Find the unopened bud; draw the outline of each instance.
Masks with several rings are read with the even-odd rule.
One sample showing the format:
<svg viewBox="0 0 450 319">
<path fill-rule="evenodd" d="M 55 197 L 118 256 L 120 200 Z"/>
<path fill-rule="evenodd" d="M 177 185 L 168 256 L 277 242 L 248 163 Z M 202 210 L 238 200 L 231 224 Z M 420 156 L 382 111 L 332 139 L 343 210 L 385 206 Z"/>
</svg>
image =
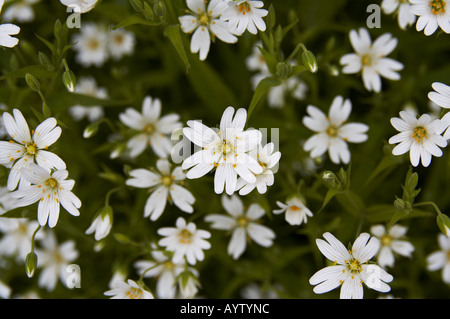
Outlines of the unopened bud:
<svg viewBox="0 0 450 319">
<path fill-rule="evenodd" d="M 276 73 L 279 78 L 283 80 L 288 78 L 291 73 L 292 69 L 291 65 L 287 63 L 283 62 L 281 62 L 277 64 L 276 69 Z"/>
<path fill-rule="evenodd" d="M 164 3 L 161 1 L 157 1 L 154 3 L 153 10 L 155 15 L 161 18 L 165 16 L 166 12 L 166 8 Z"/>
<path fill-rule="evenodd" d="M 395 198 L 397 199 L 394 202 L 394 207 L 399 210 L 404 210 L 406 207 L 406 203 L 403 199 L 399 198 Z"/>
<path fill-rule="evenodd" d="M 325 171 L 322 176 L 322 181 L 323 179 L 324 184 L 330 188 L 336 188 L 339 184 L 338 178 L 337 177 L 333 172 L 329 171 Z"/>
<path fill-rule="evenodd" d="M 138 0 L 130 0 L 130 3 L 133 8 L 136 12 L 142 12 L 143 8 L 143 4 L 142 1 Z"/>
<path fill-rule="evenodd" d="M 74 92 L 76 87 L 76 78 L 74 74 L 71 70 L 70 70 L 63 72 L 63 82 L 65 86 L 69 92 Z"/>
<path fill-rule="evenodd" d="M 26 273 L 29 278 L 33 277 L 34 274 L 37 266 L 38 259 L 36 254 L 32 251 L 31 252 L 27 254 L 25 262 Z"/>
<path fill-rule="evenodd" d="M 317 72 L 318 68 L 316 59 L 314 55 L 311 51 L 307 50 L 305 50 L 302 54 L 302 60 L 305 66 L 307 66 L 310 70 L 313 73 Z"/>
<path fill-rule="evenodd" d="M 450 237 L 450 217 L 442 213 L 439 213 L 437 217 L 437 222 L 438 226 L 441 231 L 446 237 Z"/>
<path fill-rule="evenodd" d="M 94 122 L 96 123 L 92 123 L 86 127 L 83 133 L 83 137 L 87 139 L 93 136 L 97 133 L 99 128 L 97 127 L 99 126 L 98 123 Z"/>
</svg>

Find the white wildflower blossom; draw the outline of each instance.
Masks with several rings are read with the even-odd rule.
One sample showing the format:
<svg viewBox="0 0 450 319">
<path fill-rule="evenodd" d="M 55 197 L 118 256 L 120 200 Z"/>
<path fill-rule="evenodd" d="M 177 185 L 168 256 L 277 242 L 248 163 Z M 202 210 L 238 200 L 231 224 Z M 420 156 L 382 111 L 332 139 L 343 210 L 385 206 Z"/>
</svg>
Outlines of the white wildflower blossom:
<svg viewBox="0 0 450 319">
<path fill-rule="evenodd" d="M 31 249 L 31 239 L 38 226 L 38 222 L 22 218 L 0 218 L 0 232 L 4 234 L 0 241 L 0 256 L 15 256 L 17 260 L 23 263 Z M 37 232 L 35 239 L 41 239 L 42 232 Z"/>
<path fill-rule="evenodd" d="M 361 72 L 364 85 L 368 91 L 380 92 L 382 86 L 381 77 L 393 80 L 398 80 L 402 77 L 396 72 L 403 69 L 403 64 L 391 58 L 386 57 L 396 48 L 398 41 L 390 33 L 386 33 L 377 38 L 373 43 L 369 33 L 366 28 L 360 28 L 359 31 L 351 30 L 349 35 L 352 46 L 356 53 L 347 54 L 341 57 L 340 62 L 343 66 L 342 72 L 346 74 L 353 74 Z"/>
<path fill-rule="evenodd" d="M 242 35 L 247 29 L 252 34 L 257 34 L 258 30 L 264 32 L 266 29 L 266 25 L 263 19 L 269 12 L 265 9 L 261 9 L 264 5 L 263 1 L 248 0 L 228 0 L 226 3 L 228 7 L 226 9 L 221 15 L 221 19 L 229 22 L 231 32 L 237 35 Z"/>
<path fill-rule="evenodd" d="M 271 247 L 276 234 L 269 228 L 260 224 L 259 219 L 265 215 L 265 211 L 260 205 L 255 203 L 250 205 L 246 211 L 244 205 L 237 195 L 233 195 L 230 197 L 224 195 L 222 198 L 222 205 L 230 217 L 219 214 L 211 214 L 205 217 L 205 221 L 212 223 L 211 227 L 215 229 L 231 231 L 232 232 L 230 241 L 227 250 L 228 254 L 237 259 L 245 252 L 247 245 L 248 237 L 260 246 L 267 247 Z"/>
<path fill-rule="evenodd" d="M 428 167 L 432 161 L 432 156 L 439 157 L 444 154 L 440 148 L 448 146 L 445 138 L 440 135 L 446 127 L 439 118 L 433 120 L 431 116 L 427 114 L 423 114 L 418 118 L 414 115 L 406 111 L 400 111 L 400 118 L 395 117 L 391 119 L 391 124 L 399 133 L 389 139 L 389 144 L 395 144 L 400 143 L 391 151 L 395 155 L 401 155 L 409 152 L 411 164 L 416 167 L 421 160 L 423 167 Z"/>
<path fill-rule="evenodd" d="M 430 36 L 440 27 L 445 33 L 450 34 L 450 3 L 446 0 L 410 0 L 412 5 L 411 10 L 414 14 L 418 16 L 416 27 L 417 31 L 424 31 L 425 36 Z"/>
<path fill-rule="evenodd" d="M 181 167 L 179 166 L 172 169 L 168 160 L 164 159 L 159 159 L 156 164 L 156 166 L 159 172 L 152 171 L 145 169 L 133 169 L 130 173 L 131 178 L 126 181 L 127 185 L 140 188 L 152 188 L 152 193 L 147 200 L 144 210 L 144 217 L 148 217 L 153 221 L 157 220 L 163 212 L 166 206 L 168 200 L 172 201 L 178 208 L 187 213 L 192 213 L 195 200 L 194 196 L 185 188 L 179 185 L 185 180 L 186 176 Z"/>
<path fill-rule="evenodd" d="M 0 24 L 0 47 L 6 47 L 11 48 L 17 45 L 19 41 L 20 40 L 12 36 L 12 35 L 16 35 L 20 32 L 20 28 L 16 25 L 9 23 L 5 23 L 7 24 Z M 4 0 L 0 0 L 0 12 L 1 14 L 2 10 L 4 4 Z"/>
<path fill-rule="evenodd" d="M 406 235 L 407 227 L 399 225 L 394 225 L 388 230 L 382 225 L 375 225 L 371 227 L 370 231 L 372 235 L 379 239 L 380 243 L 380 249 L 377 255 L 377 260 L 378 264 L 382 267 L 387 267 L 385 266 L 393 267 L 395 262 L 395 254 L 406 257 L 411 257 L 411 255 L 414 251 L 414 246 L 409 242 L 401 238 Z"/>
<path fill-rule="evenodd" d="M 129 279 L 127 281 L 123 281 L 117 282 L 114 288 L 104 292 L 104 296 L 108 296 L 112 299 L 154 299 L 153 294 L 145 289 L 142 285 L 133 280 Z"/>
<path fill-rule="evenodd" d="M 61 3 L 66 6 L 70 8 L 75 12 L 84 13 L 86 13 L 90 11 L 94 8 L 98 1 L 99 0 L 60 0 Z"/>
<path fill-rule="evenodd" d="M 44 238 L 40 242 L 40 247 L 35 250 L 38 258 L 38 266 L 41 270 L 38 281 L 38 286 L 47 290 L 48 291 L 53 291 L 56 287 L 59 278 L 65 286 L 67 283 L 67 279 L 70 274 L 67 270 L 68 265 L 72 264 L 78 257 L 79 253 L 73 240 L 69 240 L 59 244 L 53 231 L 46 231 Z"/>
<path fill-rule="evenodd" d="M 314 274 L 310 279 L 310 284 L 315 286 L 313 291 L 317 294 L 325 293 L 335 289 L 341 286 L 340 295 L 341 299 L 363 299 L 363 283 L 369 288 L 381 292 L 386 293 L 390 291 L 390 286 L 387 284 L 393 280 L 393 276 L 387 273 L 384 269 L 377 265 L 368 262 L 373 258 L 377 252 L 380 244 L 378 239 L 374 237 L 370 238 L 370 234 L 364 233 L 360 234 L 353 244 L 350 251 L 333 235 L 327 232 L 322 235 L 327 240 L 317 239 L 316 242 L 318 248 L 327 259 L 334 263 L 334 265 L 325 267 Z"/>
<path fill-rule="evenodd" d="M 442 270 L 442 278 L 445 283 L 450 284 L 450 237 L 447 237 L 443 234 L 438 234 L 438 242 L 440 249 L 434 252 L 427 256 L 427 269 L 430 271 L 435 271 Z"/>
<path fill-rule="evenodd" d="M 296 196 L 294 196 L 287 201 L 286 204 L 279 201 L 276 202 L 280 209 L 273 210 L 273 214 L 280 214 L 285 213 L 285 220 L 291 225 L 301 225 L 302 223 L 307 224 L 307 217 L 313 217 L 313 213 L 306 207 L 303 200 Z"/>
<path fill-rule="evenodd" d="M 76 44 L 72 47 L 77 53 L 75 58 L 78 63 L 85 67 L 95 66 L 100 67 L 106 62 L 109 57 L 108 44 L 108 35 L 104 27 L 91 22 L 84 24 L 79 33 L 74 35 L 73 40 Z"/>
<path fill-rule="evenodd" d="M 32 5 L 33 5 L 41 1 L 39 0 L 20 0 L 10 4 L 10 5 L 5 11 L 3 15 L 4 21 L 9 22 L 13 21 L 17 21 L 21 23 L 32 22 L 35 18 L 35 14 Z"/>
<path fill-rule="evenodd" d="M 203 261 L 204 257 L 204 254 L 203 250 L 211 249 L 211 244 L 206 240 L 212 236 L 208 231 L 197 229 L 196 225 L 192 222 L 186 223 L 185 218 L 179 217 L 176 221 L 176 227 L 163 227 L 158 230 L 158 234 L 165 237 L 157 243 L 161 246 L 174 253 L 172 261 L 175 263 L 179 263 L 185 258 L 190 265 L 195 265 L 199 261 Z"/>
<path fill-rule="evenodd" d="M 183 129 L 183 134 L 196 145 L 202 148 L 183 161 L 182 168 L 189 169 L 186 175 L 188 179 L 193 179 L 201 177 L 205 175 L 215 168 L 214 189 L 217 194 L 221 194 L 225 189 L 227 194 L 232 195 L 236 189 L 238 175 L 244 179 L 247 183 L 256 183 L 256 179 L 255 174 L 261 174 L 263 170 L 260 164 L 247 153 L 255 148 L 261 143 L 262 135 L 260 131 L 253 129 L 244 130 L 247 117 L 247 112 L 244 108 L 239 109 L 235 112 L 234 108 L 230 106 L 223 113 L 220 123 L 220 131 L 217 132 L 198 121 L 187 121 L 188 127 Z"/>
<path fill-rule="evenodd" d="M 13 113 L 14 117 L 7 112 L 3 113 L 3 119 L 5 127 L 9 135 L 13 139 L 8 142 L 0 141 L 0 164 L 8 166 L 12 164 L 11 170 L 8 177 L 7 186 L 9 190 L 14 190 L 22 179 L 22 169 L 35 162 L 49 172 L 52 169 L 65 169 L 66 165 L 62 159 L 53 153 L 46 150 L 57 141 L 61 134 L 62 130 L 57 124 L 56 119 L 52 117 L 47 119 L 36 127 L 31 133 L 26 121 L 20 110 L 14 108 Z"/>
<path fill-rule="evenodd" d="M 308 152 L 311 151 L 310 156 L 313 158 L 321 156 L 327 151 L 332 162 L 338 164 L 341 162 L 347 164 L 350 162 L 351 156 L 347 143 L 361 143 L 366 141 L 368 137 L 366 133 L 369 128 L 366 124 L 358 123 L 345 123 L 350 115 L 352 107 L 351 101 L 340 96 L 334 97 L 334 99 L 327 115 L 315 106 L 309 105 L 307 109 L 308 116 L 303 117 L 303 124 L 308 128 L 316 133 L 305 142 L 304 146 L 304 150 Z"/>
<path fill-rule="evenodd" d="M 259 193 L 262 194 L 266 193 L 268 186 L 272 186 L 274 183 L 274 173 L 276 172 L 278 163 L 281 157 L 281 153 L 278 151 L 274 152 L 275 145 L 272 143 L 267 143 L 264 147 L 260 145 L 256 148 L 250 151 L 249 154 L 251 156 L 259 163 L 263 170 L 260 174 L 255 174 L 256 179 L 256 183 L 249 183 L 241 177 L 239 177 L 237 183 L 236 190 L 238 190 L 240 195 L 243 196 L 248 194 L 256 188 Z"/>
<path fill-rule="evenodd" d="M 111 30 L 108 34 L 108 47 L 110 55 L 114 60 L 118 60 L 125 56 L 133 54 L 136 42 L 135 38 L 134 33 L 121 28 L 119 29 Z"/>
<path fill-rule="evenodd" d="M 89 76 L 85 77 L 80 77 L 77 82 L 76 87 L 74 93 L 80 94 L 100 99 L 104 99 L 108 98 L 108 94 L 107 89 L 103 87 L 99 87 L 94 77 Z M 98 105 L 87 106 L 79 105 L 75 105 L 69 108 L 70 115 L 77 121 L 87 118 L 90 122 L 94 122 L 100 120 L 104 115 L 104 111 L 102 106 Z"/>
<path fill-rule="evenodd" d="M 128 140 L 127 146 L 130 151 L 130 155 L 133 159 L 144 152 L 149 145 L 155 154 L 161 158 L 166 158 L 170 155 L 172 147 L 172 142 L 169 136 L 173 131 L 181 126 L 179 119 L 179 115 L 173 113 L 160 117 L 162 104 L 158 98 L 154 99 L 148 95 L 144 100 L 142 106 L 142 114 L 132 108 L 127 108 L 124 113 L 119 114 L 119 118 L 124 125 L 138 132 L 133 137 Z"/>
<path fill-rule="evenodd" d="M 23 176 L 30 184 L 24 185 L 14 192 L 13 196 L 18 199 L 18 205 L 22 207 L 30 205 L 39 201 L 37 212 L 37 220 L 41 226 L 47 225 L 51 228 L 55 227 L 58 221 L 61 205 L 70 215 L 77 216 L 81 215 L 78 209 L 81 207 L 81 200 L 71 192 L 75 184 L 75 180 L 68 180 L 68 170 L 58 170 L 50 172 L 35 164 L 30 164 L 27 169 L 22 169 Z"/>
<path fill-rule="evenodd" d="M 201 0 L 187 0 L 187 5 L 190 10 L 188 15 L 180 16 L 179 20 L 181 24 L 181 29 L 186 33 L 192 33 L 192 37 L 190 47 L 191 53 L 199 53 L 200 60 L 204 60 L 206 59 L 210 49 L 211 41 L 214 41 L 215 36 L 224 42 L 229 43 L 233 43 L 237 42 L 237 37 L 232 34 L 227 23 L 221 20 L 220 17 L 227 8 L 226 3 L 222 0 L 210 0 L 207 7 L 206 5 L 207 1 Z"/>
<path fill-rule="evenodd" d="M 401 29 L 405 30 L 408 26 L 412 25 L 416 22 L 416 18 L 415 14 L 411 10 L 411 2 L 408 0 L 383 0 L 381 6 L 384 12 L 389 15 L 393 14 L 397 15 L 398 23 Z"/>
</svg>

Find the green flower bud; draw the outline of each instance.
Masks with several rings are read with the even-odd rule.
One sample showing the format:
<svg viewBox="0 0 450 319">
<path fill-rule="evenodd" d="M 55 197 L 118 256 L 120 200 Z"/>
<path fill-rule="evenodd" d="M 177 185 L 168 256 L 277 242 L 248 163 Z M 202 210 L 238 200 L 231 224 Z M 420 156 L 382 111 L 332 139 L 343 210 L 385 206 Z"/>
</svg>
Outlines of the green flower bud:
<svg viewBox="0 0 450 319">
<path fill-rule="evenodd" d="M 330 188 L 335 189 L 339 187 L 340 183 L 337 177 L 333 172 L 329 171 L 325 171 L 322 175 L 322 179 L 325 185 Z"/>
<path fill-rule="evenodd" d="M 305 66 L 309 67 L 310 71 L 310 72 L 314 73 L 317 72 L 318 68 L 316 59 L 314 55 L 311 51 L 307 50 L 305 50 L 302 54 L 302 60 Z"/>
<path fill-rule="evenodd" d="M 76 87 L 76 78 L 74 74 L 71 70 L 70 70 L 63 72 L 63 82 L 65 86 L 69 92 L 74 92 Z"/>
<path fill-rule="evenodd" d="M 394 202 L 394 207 L 399 210 L 404 210 L 406 207 L 406 203 L 403 199 L 399 198 L 395 198 L 397 199 Z"/>
<path fill-rule="evenodd" d="M 161 1 L 157 1 L 154 3 L 153 10 L 155 15 L 161 18 L 165 16 L 166 12 L 166 8 L 164 3 Z"/>
<path fill-rule="evenodd" d="M 36 254 L 32 251 L 26 255 L 25 266 L 26 273 L 29 278 L 33 277 L 35 271 L 37 266 L 38 258 Z"/>
<path fill-rule="evenodd" d="M 130 3 L 134 10 L 139 13 L 143 11 L 143 5 L 142 1 L 138 0 L 130 0 Z"/>
<path fill-rule="evenodd" d="M 98 132 L 99 128 L 99 126 L 97 122 L 93 123 L 92 123 L 86 127 L 83 133 L 83 137 L 87 139 L 93 136 Z"/>
<path fill-rule="evenodd" d="M 437 224 L 439 228 L 444 235 L 448 237 L 450 237 L 450 217 L 442 213 L 439 213 L 437 217 Z"/>
<path fill-rule="evenodd" d="M 283 62 L 281 62 L 277 64 L 276 69 L 276 74 L 279 78 L 283 80 L 287 79 L 290 75 L 292 70 L 292 68 L 290 64 Z"/>
</svg>

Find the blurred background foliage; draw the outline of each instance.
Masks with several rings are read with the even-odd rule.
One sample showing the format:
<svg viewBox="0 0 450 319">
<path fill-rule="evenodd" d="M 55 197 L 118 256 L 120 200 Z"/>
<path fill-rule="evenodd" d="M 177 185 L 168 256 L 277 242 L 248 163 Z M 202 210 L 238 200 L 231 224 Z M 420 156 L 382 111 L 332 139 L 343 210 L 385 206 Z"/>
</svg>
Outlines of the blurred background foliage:
<svg viewBox="0 0 450 319">
<path fill-rule="evenodd" d="M 190 35 L 180 33 L 189 68 L 164 32 L 167 25 L 174 25 L 186 9 L 185 0 L 168 0 L 163 21 L 160 25 L 135 24 L 125 27 L 136 35 L 137 42 L 134 54 L 117 61 L 108 61 L 101 67 L 84 68 L 75 61 L 75 51 L 69 48 L 65 53 L 52 53 L 45 41 L 61 46 L 70 44 L 77 29 L 68 29 L 55 36 L 55 23 L 59 20 L 63 28 L 69 14 L 59 1 L 42 1 L 33 6 L 36 16 L 34 22 L 20 24 L 19 45 L 12 49 L 0 49 L 0 103 L 22 110 L 31 127 L 35 127 L 48 112 L 58 120 L 64 130 L 53 150 L 66 161 L 70 177 L 76 180 L 74 192 L 82 201 L 81 216 L 75 218 L 63 211 L 55 229 L 59 243 L 73 238 L 81 256 L 75 261 L 81 267 L 81 288 L 70 290 L 60 283 L 52 293 L 37 288 L 38 274 L 28 280 L 22 266 L 12 263 L 0 271 L 0 279 L 10 285 L 14 294 L 35 287 L 42 298 L 102 298 L 116 267 L 123 267 L 131 278 L 138 278 L 133 265 L 134 261 L 149 257 L 150 243 L 158 241 L 157 228 L 173 225 L 177 217 L 182 216 L 197 223 L 198 227 L 212 231 L 212 249 L 206 252 L 206 259 L 195 267 L 200 271 L 201 289 L 198 296 L 210 298 L 241 298 L 241 289 L 251 282 L 266 288 L 276 287 L 281 298 L 338 298 L 338 290 L 322 295 L 315 295 L 308 279 L 327 264 L 314 242 L 328 230 L 344 243 L 352 243 L 360 232 L 368 232 L 372 224 L 389 224 L 398 211 L 393 204 L 396 197 L 402 197 L 405 179 L 410 168 L 409 157 L 393 157 L 387 140 L 396 133 L 388 120 L 408 105 L 413 105 L 420 114 L 430 112 L 427 95 L 434 81 L 450 84 L 450 43 L 448 35 L 438 32 L 428 38 L 411 27 L 406 32 L 399 28 L 395 17 L 381 14 L 381 28 L 369 29 L 372 39 L 388 31 L 400 40 L 392 57 L 404 64 L 400 81 L 383 81 L 383 91 L 378 94 L 366 91 L 359 75 L 335 74 L 341 56 L 352 51 L 348 35 L 350 30 L 366 26 L 367 6 L 380 1 L 330 0 L 305 1 L 301 0 L 264 1 L 266 9 L 272 4 L 276 17 L 274 28 L 292 26 L 280 43 L 280 49 L 286 57 L 302 42 L 316 57 L 319 69 L 317 73 L 304 72 L 299 75 L 309 88 L 304 101 L 288 99 L 282 109 L 272 109 L 262 98 L 249 119 L 248 127 L 279 128 L 279 149 L 282 155 L 274 185 L 263 195 L 253 192 L 243 198 L 245 204 L 259 203 L 268 211 L 263 223 L 275 231 L 277 236 L 273 246 L 266 249 L 251 243 L 242 257 L 235 262 L 225 251 L 230 237 L 226 233 L 209 229 L 203 218 L 207 214 L 224 212 L 219 196 L 214 193 L 212 175 L 186 182 L 186 186 L 196 198 L 194 214 L 188 215 L 169 204 L 161 218 L 154 223 L 143 217 L 143 208 L 148 195 L 147 191 L 124 186 L 129 169 L 154 166 L 157 158 L 150 150 L 134 161 L 127 159 L 110 159 L 109 155 L 115 145 L 108 137 L 121 131 L 118 114 L 130 106 L 140 110 L 145 95 L 161 98 L 164 114 L 178 112 L 184 124 L 189 119 L 200 119 L 209 126 L 215 126 L 227 105 L 248 108 L 254 93 L 245 61 L 261 35 L 243 34 L 237 44 L 213 43 L 207 60 L 203 62 L 189 52 Z M 314 163 L 316 171 L 307 171 L 308 154 L 303 151 L 302 144 L 312 133 L 301 123 L 308 103 L 327 111 L 336 94 L 352 100 L 353 111 L 349 120 L 369 124 L 369 141 L 349 146 L 353 155 L 351 165 L 343 167 L 334 164 L 326 157 Z M 449 286 L 442 282 L 440 272 L 426 271 L 426 256 L 438 248 L 436 214 L 431 206 L 423 206 L 400 215 L 399 223 L 409 228 L 408 239 L 416 248 L 412 258 L 398 258 L 390 272 L 394 277 L 391 294 L 400 298 L 450 298 Z M 67 92 L 62 82 L 63 57 L 77 78 L 87 75 L 95 77 L 98 85 L 108 89 L 109 99 L 101 103 L 112 125 L 100 125 L 98 133 L 89 140 L 81 137 L 88 121 L 75 122 L 68 114 L 67 109 L 74 104 L 95 105 L 99 101 Z M 419 193 L 414 202 L 434 202 L 444 214 L 450 212 L 450 157 L 446 149 L 442 158 L 434 158 L 429 168 L 417 167 Z M 94 10 L 81 16 L 81 23 L 94 22 L 115 26 L 136 13 L 128 1 L 103 0 Z M 289 226 L 281 215 L 271 215 L 278 202 L 296 194 L 302 195 L 314 215 L 305 225 Z M 113 189 L 109 203 L 115 212 L 112 233 L 102 241 L 102 249 L 96 253 L 94 237 L 84 234 L 96 212 L 104 205 L 106 194 Z M 330 171 L 345 179 L 346 188 L 339 191 L 322 207 L 329 188 L 322 178 L 323 171 Z M 48 108 L 43 110 L 41 97 L 25 83 L 25 73 L 31 73 L 40 83 Z M 39 51 L 50 59 L 50 65 L 40 64 Z M 365 288 L 365 298 L 376 298 L 380 294 Z M 8 171 L 2 167 L 0 184 L 5 185 Z M 117 241 L 115 234 L 124 234 L 130 242 Z M 147 278 L 148 287 L 154 288 L 155 281 Z M 301 53 L 296 58 L 302 64 Z"/>
</svg>

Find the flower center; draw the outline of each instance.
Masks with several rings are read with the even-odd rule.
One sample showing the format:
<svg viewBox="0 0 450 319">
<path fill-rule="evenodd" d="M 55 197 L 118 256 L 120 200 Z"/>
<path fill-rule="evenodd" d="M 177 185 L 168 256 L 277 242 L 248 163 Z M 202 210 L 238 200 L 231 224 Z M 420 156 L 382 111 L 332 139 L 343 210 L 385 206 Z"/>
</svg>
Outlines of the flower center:
<svg viewBox="0 0 450 319">
<path fill-rule="evenodd" d="M 175 266 L 173 262 L 169 261 L 166 261 L 163 265 L 165 269 L 170 271 L 170 270 L 174 269 Z"/>
<path fill-rule="evenodd" d="M 203 13 L 199 18 L 199 20 L 200 24 L 205 25 L 207 25 L 209 22 L 209 16 L 205 13 Z"/>
<path fill-rule="evenodd" d="M 232 151 L 233 149 L 233 148 L 230 142 L 226 140 L 225 140 L 222 146 L 222 151 L 223 155 L 225 155 Z"/>
<path fill-rule="evenodd" d="M 27 152 L 27 153 L 31 155 L 35 155 L 37 151 L 36 146 L 36 144 L 34 143 L 32 144 L 30 144 L 26 146 Z"/>
<path fill-rule="evenodd" d="M 143 129 L 144 132 L 148 134 L 152 134 L 155 130 L 155 128 L 153 124 L 154 123 L 149 123 L 145 125 Z"/>
<path fill-rule="evenodd" d="M 240 13 L 244 15 L 246 15 L 251 9 L 251 7 L 247 1 L 242 3 L 240 3 L 238 8 Z"/>
<path fill-rule="evenodd" d="M 143 290 L 133 287 L 131 287 L 126 293 L 127 297 L 131 299 L 141 299 L 142 291 Z"/>
<path fill-rule="evenodd" d="M 124 36 L 121 34 L 119 34 L 114 37 L 114 42 L 118 45 L 122 45 L 124 41 Z"/>
<path fill-rule="evenodd" d="M 190 244 L 192 241 L 192 236 L 193 234 L 186 229 L 181 230 L 178 235 L 179 237 L 179 242 L 183 244 Z"/>
<path fill-rule="evenodd" d="M 171 177 L 166 175 L 167 176 L 162 177 L 162 184 L 167 187 L 171 185 L 172 183 L 172 179 Z"/>
<path fill-rule="evenodd" d="M 421 143 L 425 137 L 426 139 L 427 137 L 427 132 L 425 128 L 421 126 L 417 126 L 419 127 L 414 128 L 414 133 L 413 131 L 412 137 L 416 142 Z"/>
<path fill-rule="evenodd" d="M 295 205 L 291 205 L 293 206 L 290 206 L 290 210 L 293 211 L 300 211 L 301 209 L 301 208 Z"/>
<path fill-rule="evenodd" d="M 349 270 L 349 271 L 354 273 L 358 272 L 358 273 L 362 271 L 361 263 L 357 260 L 355 259 L 350 262 L 348 262 Z"/>
<path fill-rule="evenodd" d="M 239 216 L 241 217 L 238 217 L 237 222 L 239 227 L 243 227 L 245 228 L 247 226 L 248 222 L 247 218 L 243 216 Z"/>
<path fill-rule="evenodd" d="M 392 240 L 392 238 L 388 235 L 383 235 L 381 238 L 381 242 L 383 246 L 389 246 L 391 244 Z"/>
<path fill-rule="evenodd" d="M 93 38 L 88 41 L 87 46 L 90 50 L 96 50 L 100 47 L 100 43 L 97 39 Z"/>
<path fill-rule="evenodd" d="M 51 186 L 49 187 L 53 189 L 58 187 L 58 182 L 53 178 L 49 178 L 45 183 L 46 186 Z"/>
<path fill-rule="evenodd" d="M 444 0 L 431 0 L 430 3 L 431 9 L 433 14 L 436 15 L 442 14 L 445 13 L 445 9 L 446 3 Z"/>
<path fill-rule="evenodd" d="M 372 64 L 372 59 L 371 55 L 367 53 L 368 54 L 363 55 L 361 59 L 361 62 L 363 66 L 371 66 Z"/>
<path fill-rule="evenodd" d="M 337 137 L 339 132 L 338 128 L 334 125 L 331 125 L 327 128 L 326 132 L 328 136 L 333 138 Z"/>
</svg>

